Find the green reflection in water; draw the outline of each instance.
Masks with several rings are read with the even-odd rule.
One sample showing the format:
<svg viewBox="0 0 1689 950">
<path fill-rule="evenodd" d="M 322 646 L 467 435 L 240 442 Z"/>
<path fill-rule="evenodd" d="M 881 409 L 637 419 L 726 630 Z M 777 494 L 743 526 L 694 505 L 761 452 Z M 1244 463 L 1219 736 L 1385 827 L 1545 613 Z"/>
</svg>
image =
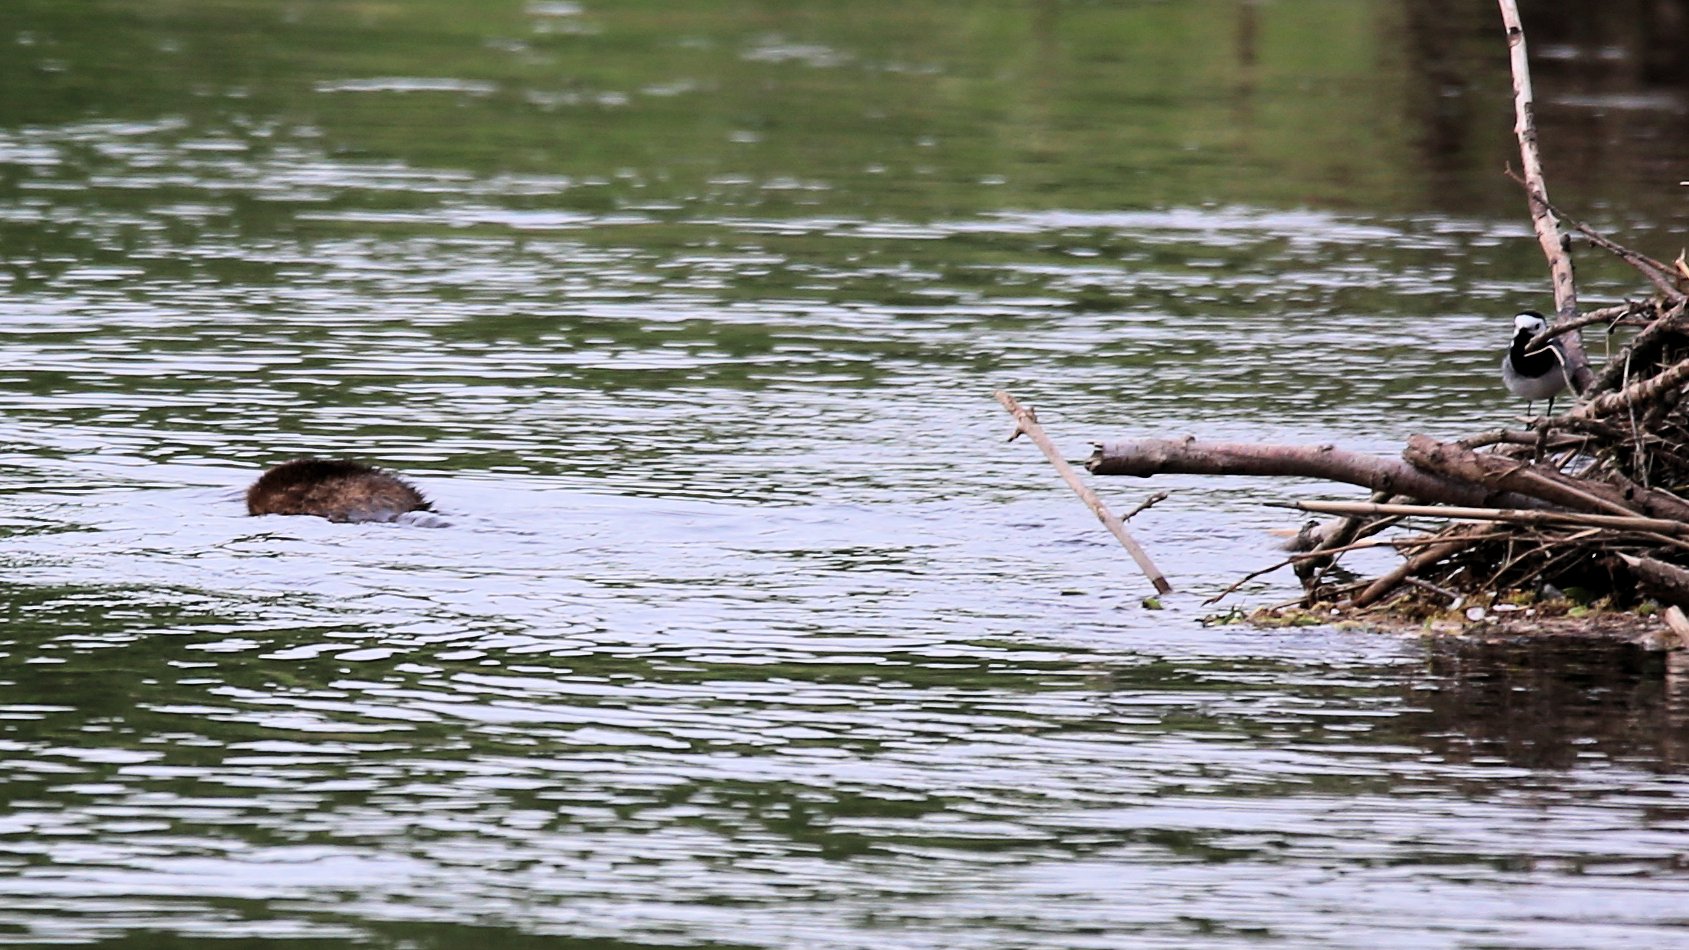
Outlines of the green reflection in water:
<svg viewBox="0 0 1689 950">
<path fill-rule="evenodd" d="M 601 211 L 675 204 L 770 215 L 894 213 L 904 221 L 964 215 L 995 207 L 1124 208 L 1226 202 L 1400 206 L 1429 198 L 1428 171 L 1411 160 L 1410 67 L 1386 41 L 1403 27 L 1394 3 L 1320 0 L 1275 5 L 1219 0 L 1173 4 L 1027 3 L 858 3 L 847 10 L 771 3 L 609 4 L 556 16 L 546 4 L 216 2 L 77 5 L 19 0 L 0 12 L 0 35 L 24 37 L 0 67 L 0 80 L 12 93 L 0 107 L 0 125 L 15 127 L 88 119 L 184 119 L 181 137 L 225 136 L 259 155 L 308 135 L 334 158 L 498 174 L 561 176 L 534 194 L 504 196 L 505 207 Z M 328 196 L 318 207 L 425 207 L 430 196 L 397 191 Z M 255 233 L 290 226 L 286 203 L 251 202 L 233 216 Z"/>
</svg>

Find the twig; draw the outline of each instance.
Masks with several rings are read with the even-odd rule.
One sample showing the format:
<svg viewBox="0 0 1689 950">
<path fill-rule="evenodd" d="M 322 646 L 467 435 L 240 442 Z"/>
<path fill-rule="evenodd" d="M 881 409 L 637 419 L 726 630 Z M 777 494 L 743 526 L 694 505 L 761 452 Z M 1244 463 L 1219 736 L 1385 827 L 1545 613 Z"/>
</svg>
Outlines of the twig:
<svg viewBox="0 0 1689 950">
<path fill-rule="evenodd" d="M 1643 485 L 1647 484 L 1651 463 L 1646 444 L 1642 436 L 1637 418 L 1634 401 L 1626 406 L 1627 417 L 1630 427 L 1631 445 L 1635 447 L 1634 451 L 1641 453 L 1642 457 L 1636 467 Z M 1625 354 L 1625 372 L 1626 387 L 1628 389 L 1633 352 L 1627 350 Z"/>
<path fill-rule="evenodd" d="M 1655 310 L 1652 303 L 1627 303 L 1593 310 L 1571 319 L 1556 321 L 1532 338 L 1527 345 L 1527 353 L 1536 352 L 1547 346 L 1550 340 L 1563 334 L 1599 323 L 1608 324 L 1609 332 L 1622 323 L 1629 325 L 1646 326 L 1651 322 L 1644 319 L 1628 322 L 1629 317 L 1638 316 Z"/>
<path fill-rule="evenodd" d="M 1300 560 L 1361 550 L 1381 548 L 1390 548 L 1398 550 L 1418 548 L 1437 543 L 1442 540 L 1433 534 L 1425 536 L 1386 540 L 1372 538 L 1359 541 L 1340 547 L 1317 551 L 1302 552 L 1290 555 L 1286 563 L 1292 563 Z"/>
<path fill-rule="evenodd" d="M 1172 586 L 1143 549 L 1132 537 L 1120 519 L 1113 515 L 1102 501 L 1079 477 L 1076 472 L 1045 433 L 1031 410 L 1023 407 L 1006 391 L 999 390 L 994 393 L 995 397 L 1016 420 L 1017 427 L 1016 434 L 1025 432 L 1040 449 L 1070 487 L 1119 541 L 1160 594 L 1172 593 Z"/>
<path fill-rule="evenodd" d="M 1287 559 L 1247 574 L 1223 590 L 1202 602 L 1202 606 L 1209 606 L 1214 604 L 1235 592 L 1249 582 L 1264 575 L 1271 573 L 1290 565 L 1293 559 Z"/>
<path fill-rule="evenodd" d="M 1158 491 L 1147 498 L 1120 519 L 1124 522 L 1129 521 L 1138 514 L 1169 498 L 1169 491 Z"/>
<path fill-rule="evenodd" d="M 1556 206 L 1542 193 L 1535 192 L 1527 181 L 1508 169 L 1506 174 L 1526 190 L 1533 202 L 1539 203 L 1560 219 L 1582 234 L 1593 244 L 1613 254 L 1639 272 L 1655 286 L 1666 300 L 1674 302 L 1684 299 L 1685 295 L 1679 290 L 1668 266 L 1653 258 L 1609 239 L 1586 224 L 1568 215 Z"/>
<path fill-rule="evenodd" d="M 1683 320 L 1686 304 L 1681 303 L 1657 313 L 1655 319 L 1628 343 L 1625 353 L 1639 365 L 1644 365 L 1653 359 L 1656 350 L 1661 349 L 1669 338 L 1689 330 L 1689 322 Z M 1610 359 L 1597 376 L 1592 388 L 1596 393 L 1623 387 L 1629 364 L 1626 360 Z"/>
<path fill-rule="evenodd" d="M 1652 533 L 1675 536 L 1689 535 L 1689 523 L 1673 520 L 1632 516 L 1602 515 L 1577 512 L 1443 506 L 1341 502 L 1300 501 L 1286 506 L 1313 513 L 1340 515 L 1390 515 L 1434 517 L 1463 521 L 1491 521 L 1526 525 L 1549 526 L 1566 525 Z"/>
<path fill-rule="evenodd" d="M 1646 532 L 1641 536 L 1661 544 L 1677 547 L 1684 550 L 1689 550 L 1689 542 L 1681 538 L 1669 536 L 1655 532 Z"/>
<path fill-rule="evenodd" d="M 1508 540 L 1506 559 L 1475 589 L 1487 590 L 1496 588 L 1502 579 L 1519 564 L 1536 555 L 1552 551 L 1554 540 L 1539 534 L 1532 538 L 1513 537 Z M 1527 551 L 1515 552 L 1516 546 L 1525 543 L 1528 539 L 1535 542 Z M 1545 566 L 1553 560 L 1551 553 L 1545 560 Z M 1580 533 L 1597 532 L 1601 530 L 1592 528 Z M 1540 577 L 1543 568 L 1538 568 L 1537 573 Z"/>
<path fill-rule="evenodd" d="M 1449 589 L 1418 578 L 1409 576 L 1404 578 L 1404 582 L 1439 595 L 1449 600 L 1452 605 L 1458 603 L 1463 599 L 1463 595 Z"/>
</svg>

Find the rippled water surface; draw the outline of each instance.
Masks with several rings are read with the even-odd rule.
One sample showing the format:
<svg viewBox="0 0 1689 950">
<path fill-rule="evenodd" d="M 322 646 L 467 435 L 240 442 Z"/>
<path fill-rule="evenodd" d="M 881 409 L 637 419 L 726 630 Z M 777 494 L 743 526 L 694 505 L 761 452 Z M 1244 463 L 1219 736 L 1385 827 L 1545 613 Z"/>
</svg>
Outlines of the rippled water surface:
<svg viewBox="0 0 1689 950">
<path fill-rule="evenodd" d="M 1368 2 L 694 4 L 130 2 L 11 0 L 0 27 L 0 943 L 212 947 L 232 938 L 404 946 L 1086 947 L 1152 946 L 1665 946 L 1689 942 L 1685 669 L 1627 648 L 1469 647 L 1344 630 L 1204 627 L 1202 599 L 1275 558 L 1276 501 L 1338 488 L 1184 477 L 1097 485 L 1121 509 L 1169 489 L 1132 527 L 1181 590 L 1154 611 L 1131 563 L 1025 443 L 1010 444 L 995 387 L 1027 400 L 1072 458 L 1092 439 L 1154 434 L 1321 441 L 1390 453 L 1409 432 L 1461 433 L 1512 411 L 1491 375 L 1508 315 L 1547 288 L 1517 197 L 1495 171 L 1509 158 L 1506 80 L 1487 17 L 1427 30 L 1420 5 Z M 1592 73 L 1620 40 L 1583 54 L 1576 23 L 1557 23 L 1543 77 L 1545 142 L 1566 141 L 1562 198 L 1645 243 L 1683 231 L 1681 85 Z M 245 515 L 240 493 L 263 467 L 301 454 L 350 455 L 405 471 L 436 503 L 439 525 L 353 525 Z M 1624 273 L 1590 257 L 1582 272 L 1593 300 L 1633 290 Z M 1272 574 L 1242 590 L 1240 604 L 1286 598 L 1294 581 Z"/>
</svg>

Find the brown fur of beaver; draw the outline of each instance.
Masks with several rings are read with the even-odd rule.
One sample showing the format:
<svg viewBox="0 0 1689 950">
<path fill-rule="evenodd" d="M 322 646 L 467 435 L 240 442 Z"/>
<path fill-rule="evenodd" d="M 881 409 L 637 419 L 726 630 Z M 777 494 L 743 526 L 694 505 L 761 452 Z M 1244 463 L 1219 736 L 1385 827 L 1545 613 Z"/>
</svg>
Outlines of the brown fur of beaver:
<svg viewBox="0 0 1689 950">
<path fill-rule="evenodd" d="M 354 461 L 307 458 L 285 462 L 266 471 L 246 492 L 248 514 L 309 515 L 323 517 L 334 522 L 389 522 L 409 511 L 432 511 L 431 505 L 416 488 L 398 476 L 376 467 Z"/>
</svg>

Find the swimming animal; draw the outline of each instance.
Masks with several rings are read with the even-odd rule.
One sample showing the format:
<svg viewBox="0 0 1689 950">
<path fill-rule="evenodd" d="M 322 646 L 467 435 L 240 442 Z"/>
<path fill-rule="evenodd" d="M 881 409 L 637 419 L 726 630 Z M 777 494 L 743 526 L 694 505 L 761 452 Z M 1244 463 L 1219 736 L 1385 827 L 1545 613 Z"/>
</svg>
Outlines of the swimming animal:
<svg viewBox="0 0 1689 950">
<path fill-rule="evenodd" d="M 279 514 L 321 516 L 333 522 L 389 522 L 410 511 L 432 511 L 431 505 L 415 487 L 392 473 L 360 462 L 330 459 L 304 458 L 286 462 L 269 469 L 251 485 L 245 496 L 249 515 Z"/>
<path fill-rule="evenodd" d="M 1557 337 L 1534 352 L 1528 350 L 1530 341 L 1548 325 L 1541 313 L 1527 309 L 1514 316 L 1515 333 L 1501 364 L 1502 381 L 1510 393 L 1527 400 L 1527 415 L 1536 399 L 1549 399 L 1547 413 L 1552 414 L 1554 397 L 1567 387 L 1564 364 L 1563 344 Z"/>
</svg>

